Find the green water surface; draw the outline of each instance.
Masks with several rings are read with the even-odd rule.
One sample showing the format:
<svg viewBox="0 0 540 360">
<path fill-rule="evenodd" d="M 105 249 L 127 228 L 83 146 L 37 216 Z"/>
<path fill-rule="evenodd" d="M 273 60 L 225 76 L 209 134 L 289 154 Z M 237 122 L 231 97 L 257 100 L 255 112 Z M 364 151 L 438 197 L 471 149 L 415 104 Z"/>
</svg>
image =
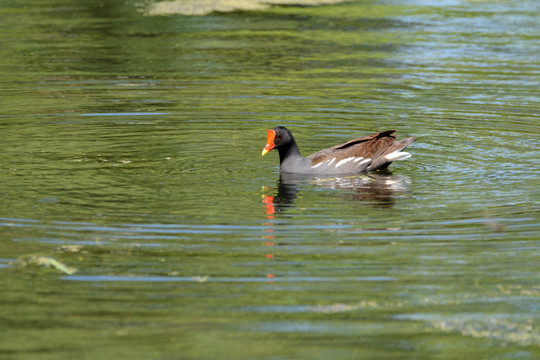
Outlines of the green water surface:
<svg viewBox="0 0 540 360">
<path fill-rule="evenodd" d="M 263 11 L 191 16 L 151 16 L 144 10 L 148 4 L 132 1 L 14 1 L 0 5 L 0 359 L 540 359 L 540 244 L 540 2 L 504 0 L 364 0 L 319 7 L 272 7 Z M 396 129 L 399 137 L 418 137 L 408 150 L 414 156 L 391 165 L 390 172 L 338 178 L 279 177 L 277 152 L 260 157 L 268 129 L 279 124 L 291 128 L 303 155 L 380 130 Z"/>
</svg>

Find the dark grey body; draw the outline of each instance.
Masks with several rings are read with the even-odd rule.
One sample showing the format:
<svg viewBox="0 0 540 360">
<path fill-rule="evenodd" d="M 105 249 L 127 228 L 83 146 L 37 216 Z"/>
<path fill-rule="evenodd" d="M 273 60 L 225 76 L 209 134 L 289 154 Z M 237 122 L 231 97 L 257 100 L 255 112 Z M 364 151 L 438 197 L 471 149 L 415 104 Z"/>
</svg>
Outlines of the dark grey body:
<svg viewBox="0 0 540 360">
<path fill-rule="evenodd" d="M 397 141 L 393 130 L 378 133 L 349 141 L 345 143 L 320 151 L 306 157 L 301 156 L 294 138 L 288 129 L 281 127 L 272 128 L 276 133 L 275 144 L 274 148 L 278 150 L 280 157 L 280 172 L 319 175 L 335 175 L 352 174 L 384 168 L 388 167 L 393 161 L 406 159 L 411 155 L 401 151 L 415 140 L 414 136 Z"/>
</svg>

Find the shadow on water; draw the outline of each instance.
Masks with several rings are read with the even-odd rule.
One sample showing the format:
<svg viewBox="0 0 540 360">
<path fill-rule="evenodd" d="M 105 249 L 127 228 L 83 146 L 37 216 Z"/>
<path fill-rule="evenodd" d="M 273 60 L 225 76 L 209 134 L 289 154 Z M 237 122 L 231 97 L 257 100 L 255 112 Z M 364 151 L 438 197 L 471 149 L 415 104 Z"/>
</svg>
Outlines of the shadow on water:
<svg viewBox="0 0 540 360">
<path fill-rule="evenodd" d="M 263 194 L 263 201 L 266 205 L 267 215 L 271 215 L 281 213 L 294 206 L 295 200 L 303 187 L 312 185 L 324 189 L 333 189 L 339 191 L 338 196 L 348 200 L 361 202 L 366 204 L 366 206 L 377 208 L 390 208 L 394 206 L 397 197 L 400 197 L 409 192 L 409 187 L 411 182 L 409 177 L 402 175 L 393 175 L 388 171 L 382 172 L 336 177 L 315 177 L 307 175 L 295 174 L 281 174 L 277 186 L 277 193 L 274 195 L 267 195 Z"/>
</svg>

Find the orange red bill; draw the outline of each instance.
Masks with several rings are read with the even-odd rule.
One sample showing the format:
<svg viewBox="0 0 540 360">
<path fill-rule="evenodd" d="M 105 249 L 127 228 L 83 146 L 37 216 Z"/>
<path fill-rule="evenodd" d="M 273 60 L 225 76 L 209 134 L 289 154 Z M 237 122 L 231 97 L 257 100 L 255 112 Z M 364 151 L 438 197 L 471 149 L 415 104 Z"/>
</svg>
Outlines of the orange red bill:
<svg viewBox="0 0 540 360">
<path fill-rule="evenodd" d="M 270 129 L 267 133 L 267 143 L 263 150 L 262 151 L 262 157 L 275 147 L 274 142 L 274 141 L 276 134 L 276 133 L 274 130 Z"/>
</svg>

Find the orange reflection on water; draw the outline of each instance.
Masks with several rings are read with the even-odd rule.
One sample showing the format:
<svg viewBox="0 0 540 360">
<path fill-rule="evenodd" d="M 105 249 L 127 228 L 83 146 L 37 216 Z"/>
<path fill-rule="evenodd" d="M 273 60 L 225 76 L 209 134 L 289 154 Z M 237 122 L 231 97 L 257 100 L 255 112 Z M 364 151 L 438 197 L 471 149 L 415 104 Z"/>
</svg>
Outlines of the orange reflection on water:
<svg viewBox="0 0 540 360">
<path fill-rule="evenodd" d="M 273 196 L 265 195 L 263 199 L 263 201 L 266 205 L 266 210 L 267 218 L 269 219 L 273 219 L 273 215 L 275 214 L 274 199 L 274 197 Z"/>
</svg>

